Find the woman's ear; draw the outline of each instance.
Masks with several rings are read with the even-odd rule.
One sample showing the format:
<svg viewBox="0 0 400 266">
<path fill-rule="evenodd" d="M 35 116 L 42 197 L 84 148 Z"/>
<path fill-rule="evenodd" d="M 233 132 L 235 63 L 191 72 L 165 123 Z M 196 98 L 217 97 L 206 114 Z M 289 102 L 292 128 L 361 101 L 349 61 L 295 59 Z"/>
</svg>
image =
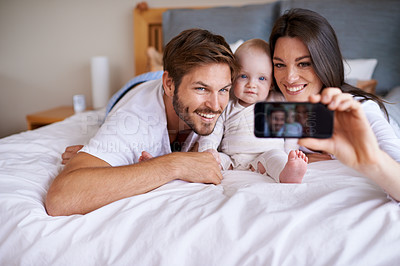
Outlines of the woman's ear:
<svg viewBox="0 0 400 266">
<path fill-rule="evenodd" d="M 173 97 L 175 89 L 174 83 L 172 78 L 170 77 L 168 72 L 166 71 L 165 70 L 162 76 L 162 81 L 165 94 L 170 97 Z"/>
</svg>

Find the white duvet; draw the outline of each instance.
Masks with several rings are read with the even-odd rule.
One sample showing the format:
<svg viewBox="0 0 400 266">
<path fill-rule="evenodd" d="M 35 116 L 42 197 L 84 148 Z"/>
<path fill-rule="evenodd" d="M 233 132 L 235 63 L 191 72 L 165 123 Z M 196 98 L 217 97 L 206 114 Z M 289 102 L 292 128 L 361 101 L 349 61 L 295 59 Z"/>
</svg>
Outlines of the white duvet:
<svg viewBox="0 0 400 266">
<path fill-rule="evenodd" d="M 337 161 L 329 161 L 310 164 L 302 184 L 276 184 L 266 177 L 255 173 L 244 171 L 226 171 L 221 185 L 210 185 L 173 181 L 149 193 L 117 201 L 86 215 L 74 215 L 66 217 L 51 217 L 47 215 L 43 203 L 50 184 L 61 168 L 61 154 L 67 145 L 86 143 L 98 128 L 99 112 L 85 112 L 74 116 L 62 122 L 35 130 L 11 136 L 0 140 L 0 265 L 210 265 L 400 265 L 400 207 L 388 198 L 384 192 L 372 182 Z"/>
</svg>

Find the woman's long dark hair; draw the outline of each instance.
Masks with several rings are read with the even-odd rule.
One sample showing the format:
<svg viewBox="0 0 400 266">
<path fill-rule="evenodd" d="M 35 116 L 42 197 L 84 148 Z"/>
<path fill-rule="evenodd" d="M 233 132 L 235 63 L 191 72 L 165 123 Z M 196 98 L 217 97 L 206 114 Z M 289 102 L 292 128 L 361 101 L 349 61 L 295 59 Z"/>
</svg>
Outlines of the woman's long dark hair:
<svg viewBox="0 0 400 266">
<path fill-rule="evenodd" d="M 313 11 L 299 8 L 287 10 L 281 17 L 276 20 L 270 36 L 269 42 L 272 58 L 274 55 L 275 47 L 277 40 L 281 37 L 295 37 L 301 40 L 309 50 L 313 66 L 316 74 L 323 84 L 322 90 L 328 87 L 335 87 L 339 88 L 344 92 L 351 93 L 352 95 L 362 97 L 361 101 L 372 100 L 376 102 L 388 117 L 388 114 L 381 98 L 373 94 L 364 91 L 345 82 L 344 79 L 344 71 L 343 60 L 338 41 L 335 31 L 329 23 L 324 17 Z M 275 89 L 278 87 L 274 78 L 274 80 Z"/>
</svg>

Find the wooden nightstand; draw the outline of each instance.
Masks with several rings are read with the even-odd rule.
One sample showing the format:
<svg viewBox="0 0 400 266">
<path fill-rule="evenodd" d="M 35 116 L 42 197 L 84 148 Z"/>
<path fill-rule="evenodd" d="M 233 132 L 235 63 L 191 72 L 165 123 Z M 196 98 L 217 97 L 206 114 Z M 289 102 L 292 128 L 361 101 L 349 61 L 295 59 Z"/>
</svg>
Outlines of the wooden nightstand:
<svg viewBox="0 0 400 266">
<path fill-rule="evenodd" d="M 64 120 L 66 118 L 73 115 L 74 114 L 74 110 L 73 106 L 60 106 L 62 107 L 58 107 L 51 109 L 27 115 L 26 117 L 28 128 L 28 130 L 32 130 L 49 124 Z"/>
</svg>

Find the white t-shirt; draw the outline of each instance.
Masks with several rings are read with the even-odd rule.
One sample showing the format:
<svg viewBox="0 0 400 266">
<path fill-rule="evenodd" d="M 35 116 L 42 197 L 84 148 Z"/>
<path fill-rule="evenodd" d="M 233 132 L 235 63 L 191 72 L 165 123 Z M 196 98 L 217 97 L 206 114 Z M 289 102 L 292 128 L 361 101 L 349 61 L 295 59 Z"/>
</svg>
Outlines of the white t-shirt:
<svg viewBox="0 0 400 266">
<path fill-rule="evenodd" d="M 80 151 L 88 153 L 105 161 L 112 166 L 116 166 L 127 165 L 137 163 L 142 151 L 146 151 L 155 157 L 171 153 L 170 143 L 167 128 L 167 123 L 163 98 L 163 91 L 161 79 L 146 82 L 128 92 L 117 104 L 108 115 L 104 123 L 94 137 L 89 141 L 88 145 L 84 146 Z"/>
<path fill-rule="evenodd" d="M 379 107 L 377 103 L 371 100 L 369 100 L 362 103 L 362 107 L 364 111 L 372 129 L 377 139 L 379 145 L 382 150 L 389 154 L 392 158 L 398 162 L 400 162 L 400 138 L 398 138 L 393 128 L 387 120 L 384 114 Z"/>
</svg>

